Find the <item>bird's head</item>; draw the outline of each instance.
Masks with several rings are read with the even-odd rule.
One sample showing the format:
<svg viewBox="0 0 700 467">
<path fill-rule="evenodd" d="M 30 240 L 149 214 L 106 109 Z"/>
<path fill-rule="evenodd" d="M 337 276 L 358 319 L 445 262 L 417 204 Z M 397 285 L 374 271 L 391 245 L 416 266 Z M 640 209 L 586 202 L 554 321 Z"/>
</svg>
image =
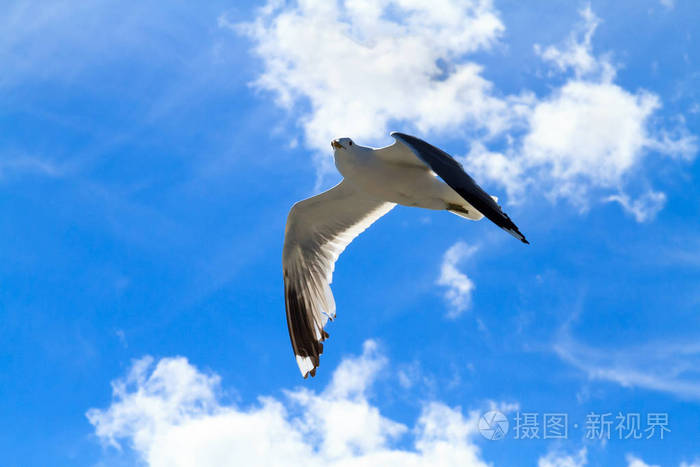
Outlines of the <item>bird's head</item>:
<svg viewBox="0 0 700 467">
<path fill-rule="evenodd" d="M 345 137 L 343 138 L 336 139 L 331 142 L 332 149 L 333 147 L 334 151 L 342 150 L 349 150 L 353 147 L 354 143 L 353 142 L 350 138 Z"/>
</svg>

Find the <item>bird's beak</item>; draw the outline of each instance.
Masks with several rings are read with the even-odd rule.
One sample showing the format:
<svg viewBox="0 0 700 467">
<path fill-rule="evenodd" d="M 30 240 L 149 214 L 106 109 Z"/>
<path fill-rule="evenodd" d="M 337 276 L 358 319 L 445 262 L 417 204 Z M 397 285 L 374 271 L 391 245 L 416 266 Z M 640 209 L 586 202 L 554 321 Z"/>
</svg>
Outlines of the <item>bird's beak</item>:
<svg viewBox="0 0 700 467">
<path fill-rule="evenodd" d="M 344 149 L 344 147 L 340 144 L 338 140 L 333 140 L 331 143 L 332 148 L 335 149 Z"/>
</svg>

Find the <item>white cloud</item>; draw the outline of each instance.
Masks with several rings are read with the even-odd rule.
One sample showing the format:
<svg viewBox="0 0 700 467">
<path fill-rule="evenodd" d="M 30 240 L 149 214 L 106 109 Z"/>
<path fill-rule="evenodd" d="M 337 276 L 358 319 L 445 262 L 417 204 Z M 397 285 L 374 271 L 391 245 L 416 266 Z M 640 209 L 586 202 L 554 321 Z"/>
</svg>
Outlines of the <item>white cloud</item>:
<svg viewBox="0 0 700 467">
<path fill-rule="evenodd" d="M 538 467 L 584 467 L 587 463 L 587 450 L 584 446 L 577 454 L 569 454 L 553 451 L 538 460 Z"/>
<path fill-rule="evenodd" d="M 649 126 L 653 113 L 659 106 L 658 97 L 643 90 L 633 94 L 612 83 L 572 79 L 534 106 L 529 117 L 529 130 L 520 142 L 516 142 L 504 153 L 489 152 L 481 143 L 474 144 L 464 162 L 472 171 L 505 187 L 511 201 L 522 201 L 525 193 L 541 190 L 552 199 L 563 198 L 581 209 L 587 209 L 595 200 L 616 201 L 640 222 L 652 219 L 663 206 L 666 198 L 663 193 L 650 190 L 636 199 L 626 192 L 625 186 L 630 174 L 640 169 L 644 158 L 650 150 L 676 155 L 690 159 L 696 150 L 695 138 L 681 129 L 672 136 L 665 132 L 656 136 L 650 133 Z"/>
<path fill-rule="evenodd" d="M 644 145 L 649 138 L 645 128 L 646 121 L 659 104 L 656 96 L 643 92 L 631 94 L 618 86 L 608 83 L 573 80 L 567 83 L 552 96 L 537 104 L 530 118 L 530 131 L 522 143 L 528 166 L 546 167 L 555 181 L 581 184 L 580 178 L 585 178 L 592 184 L 603 186 L 614 186 L 640 159 Z"/>
<path fill-rule="evenodd" d="M 448 318 L 455 318 L 471 307 L 472 295 L 475 286 L 471 279 L 465 274 L 459 271 L 458 267 L 461 262 L 473 256 L 477 249 L 476 247 L 467 245 L 464 241 L 458 241 L 447 250 L 444 255 L 437 284 L 446 287 L 445 298 L 448 302 L 450 306 L 447 315 Z"/>
<path fill-rule="evenodd" d="M 661 206 L 661 192 L 640 200 L 632 199 L 626 188 L 632 173 L 642 167 L 643 160 L 651 151 L 691 159 L 697 151 L 696 138 L 690 134 L 682 121 L 672 130 L 663 128 L 653 119 L 662 104 L 658 96 L 643 89 L 631 92 L 614 83 L 616 69 L 609 54 L 597 57 L 593 52 L 593 36 L 600 22 L 589 6 L 581 11 L 582 19 L 562 45 L 534 46 L 541 59 L 552 65 L 557 73 L 573 73 L 563 84 L 539 99 L 527 90 L 520 95 L 503 95 L 482 75 L 482 66 L 467 58 L 471 52 L 489 50 L 506 30 L 490 0 L 420 2 L 413 0 L 270 1 L 250 24 L 232 25 L 222 16 L 220 23 L 246 33 L 254 42 L 254 53 L 263 61 L 264 71 L 254 84 L 257 89 L 273 92 L 278 104 L 296 115 L 305 132 L 305 144 L 314 149 L 321 174 L 330 167 L 328 141 L 337 136 L 350 136 L 366 143 L 386 142 L 387 130 L 409 125 L 425 136 L 447 132 L 469 138 L 470 151 L 464 163 L 480 179 L 490 180 L 505 187 L 511 203 L 525 200 L 524 192 L 542 192 L 551 199 L 563 198 L 584 211 L 593 203 L 612 198 L 639 220 L 651 219 Z M 504 135 L 510 142 L 503 152 L 489 151 L 483 143 Z"/>
<path fill-rule="evenodd" d="M 281 106 L 299 113 L 308 146 L 327 153 L 330 139 L 341 136 L 351 136 L 364 142 L 385 139 L 391 122 L 409 122 L 423 133 L 471 126 L 494 134 L 508 127 L 513 111 L 508 105 L 518 107 L 516 98 L 509 102 L 492 95 L 492 84 L 481 76 L 482 67 L 465 59 L 465 54 L 490 48 L 505 29 L 489 0 L 439 0 L 428 3 L 414 0 L 337 0 L 306 0 L 295 2 L 269 2 L 254 22 L 236 27 L 255 41 L 254 53 L 263 61 L 264 71 L 254 85 L 259 89 L 273 92 Z M 225 17 L 220 23 L 229 25 Z"/>
<path fill-rule="evenodd" d="M 628 467 L 661 467 L 658 465 L 651 465 L 646 463 L 639 458 L 638 458 L 633 455 L 629 454 L 626 456 L 626 460 L 628 464 Z"/>
<path fill-rule="evenodd" d="M 107 409 L 90 409 L 87 415 L 98 437 L 108 445 L 120 447 L 125 441 L 149 466 L 224 466 L 228 465 L 265 466 L 399 466 L 403 467 L 436 466 L 486 467 L 474 440 L 478 411 L 465 416 L 459 408 L 451 408 L 438 402 L 428 403 L 411 429 L 382 415 L 367 395 L 377 375 L 387 364 L 374 342 L 367 341 L 362 356 L 343 360 L 326 389 L 318 393 L 304 388 L 286 392 L 286 398 L 260 397 L 258 404 L 246 408 L 222 403 L 219 376 L 201 372 L 182 357 L 162 359 L 155 364 L 150 357 L 136 361 L 127 376 L 113 383 L 113 401 Z M 412 436 L 413 450 L 396 447 L 394 442 L 405 436 Z"/>
<path fill-rule="evenodd" d="M 596 57 L 592 49 L 592 37 L 600 21 L 588 7 L 581 12 L 582 20 L 561 48 L 550 46 L 544 49 L 536 45 L 536 50 L 544 60 L 553 63 L 559 72 L 573 71 L 574 75 L 548 96 L 538 100 L 527 115 L 527 131 L 521 140 L 513 142 L 505 153 L 490 153 L 478 145 L 472 149 L 465 162 L 471 168 L 505 187 L 511 200 L 522 200 L 524 193 L 540 189 L 552 199 L 564 198 L 584 211 L 595 200 L 616 201 L 640 222 L 652 219 L 665 203 L 665 194 L 650 190 L 635 200 L 625 191 L 630 175 L 641 168 L 645 157 L 652 151 L 691 160 L 697 151 L 697 139 L 688 132 L 682 119 L 674 129 L 653 128 L 652 119 L 661 106 L 660 97 L 646 90 L 631 92 L 614 83 L 615 69 L 608 56 Z"/>
</svg>

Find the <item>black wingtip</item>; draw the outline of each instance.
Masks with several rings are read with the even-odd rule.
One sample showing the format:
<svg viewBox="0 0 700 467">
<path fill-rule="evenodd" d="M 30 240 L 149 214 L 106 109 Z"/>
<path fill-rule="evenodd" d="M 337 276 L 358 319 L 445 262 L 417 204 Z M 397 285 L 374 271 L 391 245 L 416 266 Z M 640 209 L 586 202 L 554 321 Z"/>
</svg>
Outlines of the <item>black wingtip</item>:
<svg viewBox="0 0 700 467">
<path fill-rule="evenodd" d="M 503 230 L 515 238 L 521 241 L 522 243 L 529 244 L 529 243 L 523 234 L 512 224 L 512 227 L 501 227 Z"/>
<path fill-rule="evenodd" d="M 424 162 L 454 190 L 478 211 L 505 231 L 525 244 L 529 244 L 525 237 L 502 209 L 464 170 L 463 166 L 451 156 L 444 151 L 426 142 L 419 138 L 396 131 L 392 131 L 390 135 L 406 144 L 416 156 Z"/>
</svg>

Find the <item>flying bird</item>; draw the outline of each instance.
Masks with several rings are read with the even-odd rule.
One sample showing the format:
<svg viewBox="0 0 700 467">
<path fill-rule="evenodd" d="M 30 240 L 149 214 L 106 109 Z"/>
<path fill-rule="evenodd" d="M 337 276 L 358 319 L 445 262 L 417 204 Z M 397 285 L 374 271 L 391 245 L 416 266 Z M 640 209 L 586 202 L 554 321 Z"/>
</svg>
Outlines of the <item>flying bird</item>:
<svg viewBox="0 0 700 467">
<path fill-rule="evenodd" d="M 323 348 L 323 341 L 330 336 L 323 328 L 328 321 L 335 319 L 335 302 L 330 288 L 335 261 L 351 241 L 397 204 L 434 210 L 445 210 L 469 220 L 479 220 L 485 217 L 523 243 L 529 243 L 521 232 L 497 203 L 497 199 L 488 195 L 453 157 L 436 147 L 416 137 L 397 132 L 391 132 L 395 142 L 389 146 L 377 149 L 358 145 L 348 137 L 331 141 L 336 167 L 344 178 L 339 184 L 327 191 L 296 203 L 291 209 L 287 220 L 283 250 L 283 263 L 286 315 L 290 337 L 297 364 L 304 378 L 315 374 Z"/>
</svg>

